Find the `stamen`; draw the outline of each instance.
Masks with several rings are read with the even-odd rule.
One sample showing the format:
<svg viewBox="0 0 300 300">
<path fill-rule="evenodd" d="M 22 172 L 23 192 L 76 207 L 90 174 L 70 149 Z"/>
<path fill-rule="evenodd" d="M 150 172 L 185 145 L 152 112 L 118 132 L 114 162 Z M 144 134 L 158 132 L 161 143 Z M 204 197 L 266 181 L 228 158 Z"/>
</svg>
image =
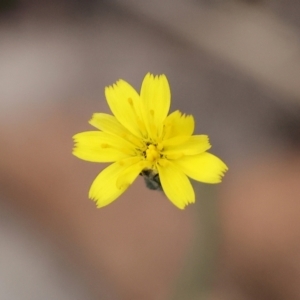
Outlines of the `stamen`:
<svg viewBox="0 0 300 300">
<path fill-rule="evenodd" d="M 148 147 L 148 148 L 144 153 L 146 160 L 153 162 L 160 158 L 161 156 L 160 152 L 159 151 L 155 145 L 154 144 L 150 144 Z"/>
</svg>

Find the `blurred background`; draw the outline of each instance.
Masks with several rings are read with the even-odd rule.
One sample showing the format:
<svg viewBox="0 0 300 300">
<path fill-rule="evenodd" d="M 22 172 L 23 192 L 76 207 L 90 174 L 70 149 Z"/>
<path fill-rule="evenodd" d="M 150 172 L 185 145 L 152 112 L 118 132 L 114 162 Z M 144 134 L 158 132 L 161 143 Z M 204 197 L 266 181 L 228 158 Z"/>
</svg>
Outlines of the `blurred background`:
<svg viewBox="0 0 300 300">
<path fill-rule="evenodd" d="M 0 0 L 0 291 L 0 299 L 11 300 L 67 299 L 139 300 L 198 299 L 221 300 L 300 299 L 300 2 L 296 0 L 169 0 L 162 1 L 105 0 Z M 113 204 L 100 210 L 87 197 L 90 185 L 103 166 L 78 160 L 71 155 L 72 137 L 75 133 L 91 129 L 88 122 L 93 112 L 109 112 L 104 95 L 104 87 L 121 78 L 129 82 L 138 90 L 146 72 L 167 74 L 172 90 L 172 111 L 178 109 L 195 117 L 197 134 L 209 134 L 213 146 L 211 151 L 227 163 L 229 171 L 220 185 L 195 184 L 197 203 L 180 212 L 161 193 L 147 190 L 141 178 Z"/>
</svg>

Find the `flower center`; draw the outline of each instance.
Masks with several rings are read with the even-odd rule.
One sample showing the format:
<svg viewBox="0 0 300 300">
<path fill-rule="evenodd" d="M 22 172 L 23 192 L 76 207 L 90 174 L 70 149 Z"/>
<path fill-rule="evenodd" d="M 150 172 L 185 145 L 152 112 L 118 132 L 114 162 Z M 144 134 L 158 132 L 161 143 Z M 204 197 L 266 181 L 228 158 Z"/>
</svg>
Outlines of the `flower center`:
<svg viewBox="0 0 300 300">
<path fill-rule="evenodd" d="M 145 154 L 146 160 L 153 162 L 155 161 L 161 157 L 160 150 L 162 150 L 160 146 L 161 145 L 155 145 L 151 144 L 147 146 L 147 151 L 146 149 Z"/>
</svg>

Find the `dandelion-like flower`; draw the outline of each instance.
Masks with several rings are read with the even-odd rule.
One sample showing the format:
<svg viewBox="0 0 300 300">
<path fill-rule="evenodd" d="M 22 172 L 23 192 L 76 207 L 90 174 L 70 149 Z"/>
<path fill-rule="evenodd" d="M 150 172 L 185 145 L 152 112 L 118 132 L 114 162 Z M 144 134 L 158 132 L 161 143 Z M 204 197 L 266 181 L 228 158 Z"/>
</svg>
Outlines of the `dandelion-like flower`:
<svg viewBox="0 0 300 300">
<path fill-rule="evenodd" d="M 168 115 L 171 99 L 170 87 L 166 75 L 154 76 L 148 73 L 142 83 L 140 96 L 132 86 L 123 80 L 118 81 L 111 86 L 105 88 L 105 96 L 113 115 L 102 113 L 95 113 L 89 123 L 99 130 L 79 133 L 74 136 L 75 146 L 72 154 L 83 160 L 94 162 L 113 162 L 96 177 L 89 191 L 89 197 L 96 202 L 98 208 L 108 205 L 120 196 L 134 181 L 140 174 L 144 177 L 148 187 L 152 189 L 162 189 L 170 201 L 182 210 L 187 204 L 196 202 L 193 188 L 188 177 L 195 180 L 206 183 L 219 183 L 228 167 L 217 157 L 207 152 L 211 147 L 207 135 L 193 135 L 194 129 L 194 116 L 183 114 L 177 110 Z"/>
</svg>

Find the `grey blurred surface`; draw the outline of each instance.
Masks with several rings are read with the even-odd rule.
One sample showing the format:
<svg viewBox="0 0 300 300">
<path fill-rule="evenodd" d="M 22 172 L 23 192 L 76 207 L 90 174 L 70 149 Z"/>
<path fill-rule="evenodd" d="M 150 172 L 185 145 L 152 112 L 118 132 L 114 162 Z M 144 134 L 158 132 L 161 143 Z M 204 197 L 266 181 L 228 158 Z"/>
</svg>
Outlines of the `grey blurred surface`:
<svg viewBox="0 0 300 300">
<path fill-rule="evenodd" d="M 43 299 L 48 300 L 52 299 L 62 300 L 97 299 L 88 287 L 84 274 L 80 274 L 78 267 L 68 257 L 67 253 L 62 253 L 51 241 L 43 232 L 21 214 L 3 203 L 7 201 L 2 195 L 0 205 L 0 299 L 11 300 L 39 300 Z M 103 287 L 103 299 L 109 299 L 105 290 Z"/>
<path fill-rule="evenodd" d="M 279 142 L 274 130 L 280 121 L 299 116 L 298 111 L 300 92 L 299 10 L 297 1 L 182 1 L 126 1 L 90 2 L 91 8 L 81 13 L 81 8 L 74 8 L 70 2 L 38 5 L 32 0 L 14 16 L 2 19 L 0 30 L 0 114 L 2 130 L 13 129 L 12 139 L 17 148 L 26 145 L 26 130 L 34 132 L 53 115 L 65 115 L 67 128 L 76 120 L 79 125 L 69 131 L 86 130 L 81 128 L 95 111 L 109 112 L 104 97 L 103 88 L 121 78 L 129 82 L 138 89 L 144 75 L 148 72 L 166 74 L 171 84 L 172 96 L 172 110 L 178 109 L 196 117 L 196 133 L 209 134 L 213 147 L 213 152 L 223 158 L 234 172 L 236 166 L 242 165 L 246 159 L 267 153 L 272 149 L 281 150 L 286 146 Z M 80 275 L 73 275 L 68 265 L 60 264 L 61 257 L 47 247 L 18 221 L 13 210 L 0 206 L 1 220 L 0 299 L 90 299 L 84 282 L 80 284 Z M 201 224 L 206 229 L 196 230 L 197 238 L 195 249 L 200 253 L 196 261 L 196 253 L 192 252 L 191 264 L 203 267 L 205 260 L 214 261 L 209 247 L 215 248 L 216 240 L 208 237 L 217 238 L 214 225 L 214 201 L 206 206 L 204 200 L 198 204 L 197 209 L 207 209 L 208 215 L 202 215 Z M 193 276 L 201 275 L 204 282 L 203 270 L 192 274 L 190 270 L 184 275 L 193 282 Z M 194 286 L 193 294 L 202 293 L 196 289 L 204 286 L 207 282 Z M 74 15 L 68 11 L 71 7 L 79 11 Z M 206 241 L 204 248 L 198 247 L 202 241 Z M 146 299 L 163 299 L 158 295 Z M 209 190 L 206 197 L 214 197 Z M 19 138 L 13 138 L 24 129 Z M 187 285 L 182 284 L 183 293 Z M 2 202 L 11 201 L 5 198 Z"/>
</svg>

